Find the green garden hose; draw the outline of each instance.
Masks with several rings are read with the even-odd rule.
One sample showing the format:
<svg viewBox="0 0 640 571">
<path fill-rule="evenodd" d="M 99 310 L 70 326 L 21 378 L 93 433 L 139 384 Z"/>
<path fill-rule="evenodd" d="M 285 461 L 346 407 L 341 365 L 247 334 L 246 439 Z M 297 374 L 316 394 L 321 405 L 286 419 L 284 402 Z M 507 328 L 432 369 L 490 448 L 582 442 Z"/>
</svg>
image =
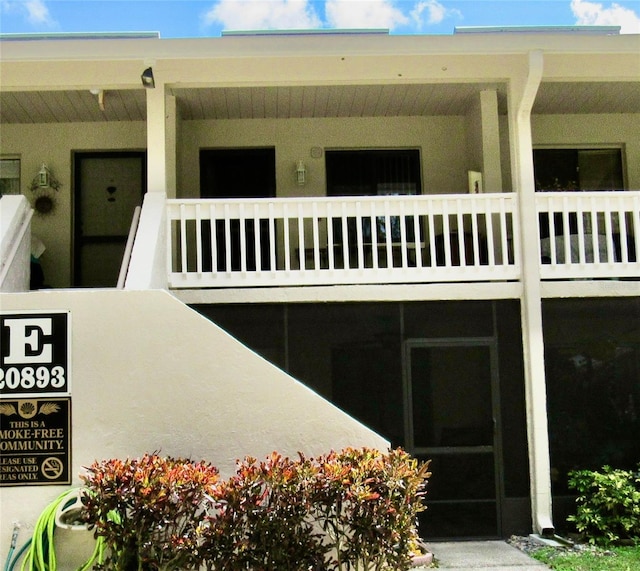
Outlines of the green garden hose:
<svg viewBox="0 0 640 571">
<path fill-rule="evenodd" d="M 54 534 L 56 526 L 56 518 L 59 510 L 63 510 L 77 502 L 79 490 L 73 489 L 64 492 L 48 505 L 38 518 L 32 536 L 18 552 L 11 558 L 15 549 L 15 542 L 17 538 L 18 526 L 14 529 L 11 548 L 5 566 L 5 571 L 14 571 L 19 560 L 24 554 L 24 558 L 20 567 L 20 571 L 57 571 L 57 563 L 54 545 Z M 77 571 L 88 571 L 95 561 L 102 562 L 104 553 L 104 540 L 98 537 L 95 549 L 89 560 L 80 567 Z"/>
</svg>

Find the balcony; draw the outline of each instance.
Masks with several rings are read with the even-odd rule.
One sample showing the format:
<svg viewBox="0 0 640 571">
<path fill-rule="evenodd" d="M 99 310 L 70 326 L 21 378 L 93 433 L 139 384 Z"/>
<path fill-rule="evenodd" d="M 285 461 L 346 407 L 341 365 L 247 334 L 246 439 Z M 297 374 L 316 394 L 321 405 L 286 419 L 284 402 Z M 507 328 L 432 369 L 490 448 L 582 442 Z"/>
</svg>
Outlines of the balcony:
<svg viewBox="0 0 640 571">
<path fill-rule="evenodd" d="M 559 193 L 537 193 L 536 198 L 539 221 L 541 276 L 542 280 L 561 279 L 634 278 L 640 278 L 640 265 L 637 255 L 640 250 L 640 192 L 573 192 Z"/>
<path fill-rule="evenodd" d="M 167 201 L 168 239 L 168 284 L 170 288 L 230 288 L 279 286 L 520 281 L 523 263 L 538 263 L 542 280 L 560 280 L 640 277 L 640 264 L 636 255 L 640 248 L 640 192 L 612 192 L 536 193 L 536 199 L 539 246 L 537 260 L 521 260 L 518 194 L 387 196 L 330 198 L 282 198 L 239 200 L 192 200 L 172 199 Z"/>
</svg>

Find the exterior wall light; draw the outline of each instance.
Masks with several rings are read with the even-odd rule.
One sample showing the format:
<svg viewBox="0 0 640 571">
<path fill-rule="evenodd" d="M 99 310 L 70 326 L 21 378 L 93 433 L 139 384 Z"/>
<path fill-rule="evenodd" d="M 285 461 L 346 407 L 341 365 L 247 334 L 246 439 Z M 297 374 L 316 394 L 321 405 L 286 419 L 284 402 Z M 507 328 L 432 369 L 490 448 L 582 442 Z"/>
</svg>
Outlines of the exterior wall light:
<svg viewBox="0 0 640 571">
<path fill-rule="evenodd" d="M 33 179 L 29 188 L 31 191 L 35 191 L 39 189 L 52 189 L 57 191 L 62 185 L 55 177 L 54 175 L 44 162 L 41 167 L 41 168 Z"/>
<path fill-rule="evenodd" d="M 33 179 L 29 188 L 33 193 L 33 206 L 37 214 L 44 216 L 50 214 L 55 210 L 56 202 L 54 191 L 58 191 L 62 185 L 55 177 L 45 163 L 43 163 L 40 169 Z"/>
<path fill-rule="evenodd" d="M 142 72 L 141 77 L 142 85 L 146 88 L 155 88 L 155 82 L 152 67 L 148 67 Z"/>
<path fill-rule="evenodd" d="M 296 172 L 295 170 L 297 184 L 303 186 L 306 182 L 306 170 L 303 160 L 298 160 L 296 167 Z"/>
<path fill-rule="evenodd" d="M 50 186 L 50 172 L 45 163 L 43 163 L 38 173 L 37 178 L 37 186 L 41 188 L 48 187 Z"/>
</svg>

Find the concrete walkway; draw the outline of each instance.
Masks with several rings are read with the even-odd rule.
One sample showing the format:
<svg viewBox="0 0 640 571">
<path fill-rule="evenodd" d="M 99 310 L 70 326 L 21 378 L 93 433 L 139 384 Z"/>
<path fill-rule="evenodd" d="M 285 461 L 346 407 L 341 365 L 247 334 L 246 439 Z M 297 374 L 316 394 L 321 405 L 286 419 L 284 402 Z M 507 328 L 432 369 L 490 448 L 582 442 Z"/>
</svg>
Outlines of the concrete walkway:
<svg viewBox="0 0 640 571">
<path fill-rule="evenodd" d="M 549 568 L 545 565 L 533 559 L 518 549 L 509 545 L 503 541 L 462 541 L 458 542 L 428 542 L 427 546 L 434 556 L 439 569 L 454 569 L 460 571 L 541 571 Z"/>
</svg>

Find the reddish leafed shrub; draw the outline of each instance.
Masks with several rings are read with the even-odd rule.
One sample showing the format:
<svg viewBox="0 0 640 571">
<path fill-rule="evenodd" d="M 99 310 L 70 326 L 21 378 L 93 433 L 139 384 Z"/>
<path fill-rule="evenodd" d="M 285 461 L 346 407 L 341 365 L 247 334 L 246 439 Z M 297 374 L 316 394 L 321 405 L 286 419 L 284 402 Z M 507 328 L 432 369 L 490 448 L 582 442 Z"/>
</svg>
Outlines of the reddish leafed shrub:
<svg viewBox="0 0 640 571">
<path fill-rule="evenodd" d="M 133 460 L 110 460 L 93 463 L 84 477 L 85 489 L 83 493 L 84 517 L 109 548 L 107 558 L 98 568 L 145 571 L 206 568 L 223 571 L 307 571 L 406 570 L 418 543 L 417 514 L 423 510 L 429 463 L 420 463 L 401 449 L 382 452 L 367 448 L 348 448 L 313 459 L 304 458 L 289 459 L 275 452 L 263 461 L 248 457 L 238 463 L 235 475 L 226 480 L 219 480 L 218 471 L 209 464 L 149 455 Z"/>
</svg>

